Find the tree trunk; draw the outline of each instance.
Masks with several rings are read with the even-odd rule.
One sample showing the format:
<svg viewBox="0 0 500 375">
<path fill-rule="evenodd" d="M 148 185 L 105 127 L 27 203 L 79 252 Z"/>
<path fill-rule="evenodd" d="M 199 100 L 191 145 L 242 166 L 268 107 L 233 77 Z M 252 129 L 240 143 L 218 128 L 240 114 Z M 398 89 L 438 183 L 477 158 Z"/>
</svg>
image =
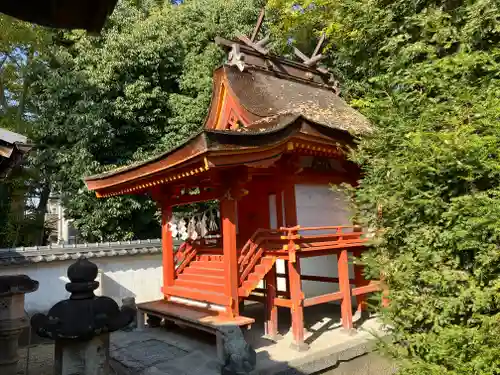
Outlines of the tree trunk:
<svg viewBox="0 0 500 375">
<path fill-rule="evenodd" d="M 47 211 L 47 206 L 50 195 L 50 183 L 46 182 L 42 187 L 40 195 L 40 200 L 36 210 L 36 222 L 40 232 L 37 237 L 37 241 L 36 245 L 40 246 L 44 245 L 45 223 L 45 215 Z"/>
</svg>

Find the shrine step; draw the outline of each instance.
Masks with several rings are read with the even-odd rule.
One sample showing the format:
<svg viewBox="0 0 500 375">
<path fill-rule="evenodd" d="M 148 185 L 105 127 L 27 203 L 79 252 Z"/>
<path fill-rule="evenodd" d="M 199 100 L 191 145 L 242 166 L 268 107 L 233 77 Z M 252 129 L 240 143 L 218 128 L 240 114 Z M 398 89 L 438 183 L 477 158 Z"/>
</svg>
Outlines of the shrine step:
<svg viewBox="0 0 500 375">
<path fill-rule="evenodd" d="M 196 281 L 177 279 L 175 282 L 175 286 L 186 288 L 212 292 L 219 293 L 224 293 L 225 287 L 223 278 L 221 283 L 211 283 L 206 281 L 204 277 L 201 277 Z"/>
<path fill-rule="evenodd" d="M 193 267 L 189 265 L 182 271 L 181 275 L 211 276 L 218 277 L 224 277 L 224 269 L 210 268 Z"/>
<path fill-rule="evenodd" d="M 207 291 L 177 286 L 173 285 L 175 286 L 165 288 L 163 293 L 167 296 L 173 296 L 205 303 L 218 304 L 216 305 L 227 306 L 229 302 L 229 298 L 221 293 Z"/>
<path fill-rule="evenodd" d="M 196 268 L 213 269 L 219 269 L 223 270 L 224 268 L 224 262 L 220 261 L 212 260 L 213 261 L 201 260 L 194 260 L 189 263 L 188 267 Z"/>
<path fill-rule="evenodd" d="M 181 273 L 178 277 L 178 280 L 190 281 L 194 281 L 197 282 L 201 280 L 204 282 L 216 284 L 224 284 L 225 279 L 223 275 L 199 274 L 193 273 L 189 273 L 189 270 L 186 274 L 186 272 Z"/>
<path fill-rule="evenodd" d="M 277 259 L 273 257 L 263 257 L 260 261 L 255 267 L 253 271 L 246 278 L 238 289 L 238 293 L 240 297 L 248 297 L 252 292 L 259 284 L 265 277 L 267 273 L 271 270 L 274 265 Z"/>
</svg>

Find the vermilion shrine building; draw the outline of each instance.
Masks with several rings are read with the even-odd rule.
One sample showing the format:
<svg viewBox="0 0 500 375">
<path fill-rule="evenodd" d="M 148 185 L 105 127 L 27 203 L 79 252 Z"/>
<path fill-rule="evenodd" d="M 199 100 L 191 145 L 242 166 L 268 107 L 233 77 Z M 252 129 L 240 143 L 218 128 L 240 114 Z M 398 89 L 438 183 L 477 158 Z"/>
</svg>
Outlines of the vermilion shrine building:
<svg viewBox="0 0 500 375">
<path fill-rule="evenodd" d="M 203 129 L 180 146 L 147 161 L 86 178 L 87 187 L 102 198 L 126 194 L 150 194 L 162 208 L 163 270 L 163 300 L 141 305 L 142 310 L 157 316 L 174 319 L 188 316 L 205 326 L 231 322 L 238 325 L 250 325 L 254 320 L 245 317 L 241 307 L 244 300 L 260 301 L 265 305 L 267 336 L 277 337 L 277 308 L 287 308 L 291 311 L 294 343 L 297 348 L 304 348 L 304 310 L 309 306 L 336 301 L 340 301 L 343 328 L 352 329 L 352 297 L 356 297 L 360 311 L 366 307 L 365 295 L 380 289 L 378 282 L 365 280 L 360 266 L 349 265 L 349 253 L 358 254 L 363 251 L 366 239 L 362 231 L 350 223 L 348 210 L 340 196 L 331 191 L 330 184 L 355 183 L 359 177 L 359 168 L 345 157 L 349 148 L 354 146 L 354 137 L 371 130 L 368 121 L 339 97 L 328 73 L 311 62 L 315 57 L 300 63 L 273 56 L 258 43 L 253 43 L 255 36 L 250 40 L 242 36 L 241 42 L 218 39 L 218 43 L 227 50 L 231 49 L 227 63 L 215 71 L 212 102 Z M 222 231 L 219 236 L 188 241 L 175 251 L 168 223 L 174 206 L 210 200 L 219 200 Z"/>
</svg>

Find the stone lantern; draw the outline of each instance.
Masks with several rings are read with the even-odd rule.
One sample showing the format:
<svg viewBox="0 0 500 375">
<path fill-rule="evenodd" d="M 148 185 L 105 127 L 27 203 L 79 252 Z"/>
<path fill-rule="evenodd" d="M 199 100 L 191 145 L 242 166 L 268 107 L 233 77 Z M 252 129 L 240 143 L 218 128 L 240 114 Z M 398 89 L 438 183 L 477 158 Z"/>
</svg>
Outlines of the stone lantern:
<svg viewBox="0 0 500 375">
<path fill-rule="evenodd" d="M 80 258 L 68 268 L 67 274 L 70 281 L 66 286 L 66 290 L 71 293 L 70 298 L 59 302 L 50 309 L 47 315 L 37 314 L 32 317 L 31 323 L 36 333 L 40 336 L 55 340 L 55 362 L 54 375 L 109 375 L 109 333 L 125 327 L 133 320 L 136 310 L 125 306 L 120 310 L 116 302 L 112 298 L 101 296 L 95 296 L 94 291 L 100 285 L 96 280 L 98 272 L 98 266 L 84 258 Z"/>
<path fill-rule="evenodd" d="M 0 374 L 4 375 L 14 375 L 17 373 L 18 353 L 18 339 L 23 329 L 29 326 L 29 322 L 25 313 L 24 306 L 24 294 L 36 291 L 39 285 L 38 281 L 34 281 L 25 275 L 14 275 L 12 276 L 0 276 Z"/>
</svg>

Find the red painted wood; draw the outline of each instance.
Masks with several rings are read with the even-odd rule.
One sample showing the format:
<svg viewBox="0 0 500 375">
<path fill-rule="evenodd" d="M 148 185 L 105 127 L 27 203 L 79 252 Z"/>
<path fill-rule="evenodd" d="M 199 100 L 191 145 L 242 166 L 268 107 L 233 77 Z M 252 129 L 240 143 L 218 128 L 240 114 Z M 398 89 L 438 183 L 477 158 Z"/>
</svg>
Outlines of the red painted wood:
<svg viewBox="0 0 500 375">
<path fill-rule="evenodd" d="M 238 258 L 236 246 L 236 200 L 225 198 L 220 201 L 222 225 L 224 264 L 226 283 L 225 293 L 230 302 L 229 307 L 228 314 L 232 316 L 239 316 L 239 302 L 238 289 L 239 285 L 238 268 Z"/>
<path fill-rule="evenodd" d="M 336 293 L 331 293 L 314 297 L 308 298 L 304 300 L 304 307 L 312 306 L 314 305 L 326 303 L 339 300 L 342 300 L 343 296 L 343 292 L 334 292 Z"/>
<path fill-rule="evenodd" d="M 225 289 L 224 283 L 212 283 L 208 282 L 205 278 L 200 278 L 200 281 L 194 281 L 179 279 L 175 280 L 175 286 L 192 289 L 195 289 L 203 291 L 213 292 L 220 293 L 224 293 Z"/>
<path fill-rule="evenodd" d="M 182 256 L 181 259 L 181 263 L 177 268 L 175 271 L 177 275 L 178 275 L 184 271 L 184 270 L 191 262 L 196 256 L 196 249 L 191 246 L 190 244 L 186 244 L 186 250 Z"/>
<path fill-rule="evenodd" d="M 187 274 L 190 275 L 195 275 L 199 277 L 206 275 L 208 276 L 212 276 L 225 277 L 225 273 L 224 269 L 208 268 L 207 268 L 186 267 L 182 273 L 180 274 L 183 275 Z"/>
<path fill-rule="evenodd" d="M 200 274 L 195 274 L 183 272 L 183 273 L 178 276 L 177 280 L 194 281 L 198 281 L 203 280 L 203 282 L 206 282 L 216 284 L 220 284 L 224 285 L 225 284 L 225 280 L 223 274 L 219 275 L 221 276 L 216 275 L 212 275 L 204 273 L 202 273 L 203 277 L 200 277 Z"/>
<path fill-rule="evenodd" d="M 162 257 L 163 279 L 163 284 L 164 288 L 169 287 L 174 285 L 175 274 L 174 253 L 173 241 L 172 234 L 169 227 L 169 222 L 171 218 L 172 214 L 172 207 L 163 202 L 162 209 Z"/>
<path fill-rule="evenodd" d="M 276 337 L 278 333 L 278 311 L 277 307 L 274 302 L 274 301 L 277 296 L 277 286 L 276 267 L 274 264 L 271 269 L 267 274 L 265 279 L 266 289 L 266 302 L 265 307 L 266 311 L 265 324 L 265 334 L 271 337 Z"/>
<path fill-rule="evenodd" d="M 264 253 L 264 249 L 259 247 L 258 249 L 253 255 L 250 260 L 248 264 L 245 268 L 240 277 L 240 281 L 243 282 L 251 272 L 255 269 L 255 272 L 261 273 L 263 277 L 266 271 L 267 271 L 264 265 L 257 265 Z"/>
<path fill-rule="evenodd" d="M 304 324 L 303 301 L 303 294 L 301 285 L 300 270 L 300 258 L 297 258 L 294 263 L 288 262 L 290 290 L 290 294 L 292 302 L 291 314 L 292 322 L 293 344 L 298 348 L 304 347 Z"/>
<path fill-rule="evenodd" d="M 284 185 L 283 195 L 284 213 L 284 224 L 287 227 L 294 227 L 298 225 L 296 207 L 295 187 L 293 183 L 287 180 Z M 286 290 L 288 294 L 289 298 L 291 298 L 291 285 L 289 271 L 291 266 L 289 261 L 285 261 L 285 274 L 287 275 L 285 279 L 286 286 Z"/>
<path fill-rule="evenodd" d="M 173 287 L 169 287 L 164 291 L 166 295 L 172 296 L 189 299 L 202 302 L 211 303 L 223 306 L 228 306 L 230 301 L 227 296 L 221 293 L 217 293 L 204 291 L 193 289 L 178 287 L 174 285 Z"/>
<path fill-rule="evenodd" d="M 379 281 L 373 281 L 368 283 L 370 284 L 364 286 L 353 288 L 351 292 L 353 296 L 359 297 L 369 293 L 376 292 L 382 290 L 382 288 Z"/>
<path fill-rule="evenodd" d="M 285 185 L 284 194 L 285 221 L 285 225 L 288 227 L 294 227 L 298 225 L 297 218 L 296 206 L 295 187 L 293 183 L 290 182 Z"/>
<path fill-rule="evenodd" d="M 277 220 L 277 228 L 279 228 L 285 225 L 283 211 L 284 211 L 283 206 L 283 190 L 279 190 L 275 192 L 276 196 L 276 200 Z"/>
<path fill-rule="evenodd" d="M 154 301 L 138 304 L 137 307 L 140 311 L 173 320 L 183 324 L 190 323 L 197 328 L 202 329 L 202 327 L 209 328 L 213 328 L 207 331 L 215 334 L 215 330 L 221 325 L 230 324 L 242 327 L 248 326 L 254 323 L 254 319 L 246 317 L 239 317 L 235 319 L 226 319 L 220 316 L 217 312 L 192 306 L 188 306 L 178 303 L 161 300 L 159 301 Z"/>
<path fill-rule="evenodd" d="M 238 222 L 239 236 L 246 241 L 248 239 L 252 238 L 256 231 L 262 228 L 270 228 L 269 205 L 268 193 L 269 185 L 268 178 L 262 179 L 264 178 L 255 177 L 251 181 L 247 182 L 245 188 L 249 193 L 238 201 Z"/>
<path fill-rule="evenodd" d="M 340 292 L 343 294 L 341 305 L 341 310 L 342 324 L 345 329 L 353 329 L 352 312 L 352 307 L 350 287 L 349 273 L 348 266 L 348 251 L 345 249 L 341 251 L 341 252 L 338 258 L 338 271 Z"/>
<path fill-rule="evenodd" d="M 293 303 L 291 299 L 283 298 L 276 298 L 274 302 L 276 306 L 290 308 L 288 309 L 292 309 L 292 307 Z"/>
<path fill-rule="evenodd" d="M 171 202 L 173 206 L 177 206 L 194 203 L 204 202 L 217 199 L 221 197 L 223 193 L 219 190 L 208 192 L 204 192 L 200 194 L 194 195 L 190 195 L 182 196 L 178 198 L 171 198 Z"/>
<path fill-rule="evenodd" d="M 195 268 L 201 268 L 208 269 L 206 268 L 213 269 L 224 269 L 225 263 L 222 261 L 218 261 L 214 260 L 210 261 L 200 260 L 194 260 L 190 263 L 190 267 Z"/>
<path fill-rule="evenodd" d="M 266 293 L 266 289 L 264 288 L 255 288 L 252 292 L 260 293 L 264 294 Z M 285 291 L 281 291 L 277 290 L 276 292 L 277 296 L 286 297 L 286 293 Z"/>
</svg>

